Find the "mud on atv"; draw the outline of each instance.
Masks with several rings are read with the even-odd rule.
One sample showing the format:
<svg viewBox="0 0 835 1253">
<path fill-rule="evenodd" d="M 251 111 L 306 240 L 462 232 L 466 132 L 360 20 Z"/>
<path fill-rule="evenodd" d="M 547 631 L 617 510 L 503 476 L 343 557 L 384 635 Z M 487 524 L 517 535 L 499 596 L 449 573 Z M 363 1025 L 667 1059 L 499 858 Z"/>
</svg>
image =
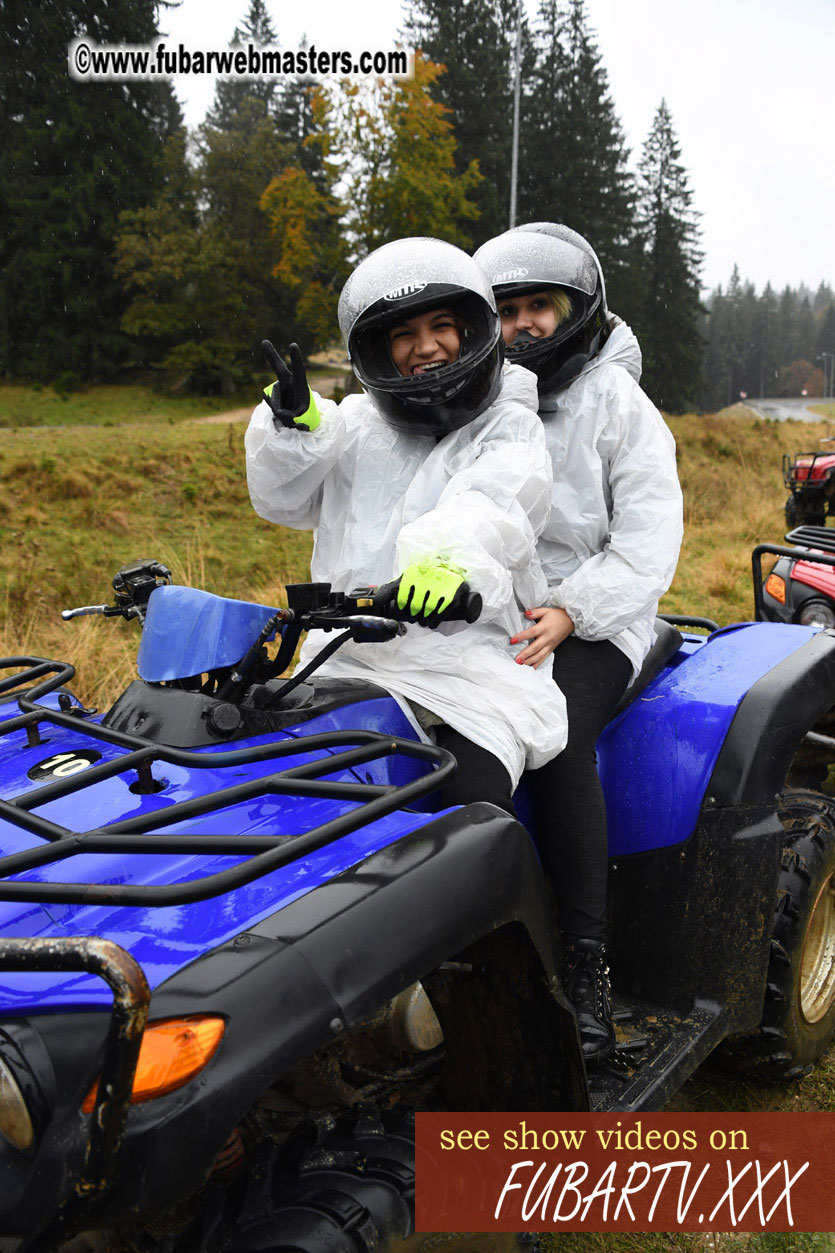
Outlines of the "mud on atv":
<svg viewBox="0 0 835 1253">
<path fill-rule="evenodd" d="M 562 980 L 552 911 L 535 844 L 526 827 L 486 803 L 442 810 L 436 790 L 455 767 L 450 754 L 424 741 L 398 702 L 370 683 L 317 676 L 316 663 L 350 637 L 374 647 L 400 630 L 389 588 L 335 595 L 325 584 L 289 587 L 286 611 L 171 586 L 160 563 L 138 562 L 119 572 L 115 604 L 79 610 L 143 621 L 137 678 L 101 718 L 70 695 L 71 665 L 28 656 L 0 661 L 0 931 L 0 1234 L 20 1236 L 27 1253 L 52 1248 L 74 1231 L 117 1228 L 127 1247 L 182 1253 L 338 1253 L 475 1247 L 468 1239 L 413 1234 L 414 1157 L 411 1110 L 656 1110 L 718 1045 L 752 1071 L 786 1079 L 806 1073 L 835 1033 L 835 806 L 819 793 L 783 789 L 799 750 L 811 737 L 832 756 L 835 740 L 811 730 L 835 703 L 835 632 L 759 621 L 722 629 L 698 619 L 659 620 L 659 640 L 597 747 L 609 814 L 613 979 L 619 1046 L 612 1062 L 587 1074 Z M 282 679 L 303 629 L 337 633 L 313 664 Z M 471 620 L 479 605 L 466 595 L 456 611 Z M 272 662 L 265 646 L 275 631 L 282 639 Z M 529 817 L 523 785 L 516 797 L 520 815 Z"/>
</svg>

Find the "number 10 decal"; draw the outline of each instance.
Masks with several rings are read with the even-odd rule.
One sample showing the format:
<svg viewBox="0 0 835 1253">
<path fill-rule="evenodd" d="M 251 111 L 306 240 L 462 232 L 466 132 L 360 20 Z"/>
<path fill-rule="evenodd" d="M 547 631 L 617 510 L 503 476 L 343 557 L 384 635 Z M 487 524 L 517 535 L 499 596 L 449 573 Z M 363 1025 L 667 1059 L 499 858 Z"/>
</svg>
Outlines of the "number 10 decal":
<svg viewBox="0 0 835 1253">
<path fill-rule="evenodd" d="M 40 762 L 28 771 L 28 777 L 35 781 L 49 779 L 59 780 L 67 778 L 89 767 L 101 758 L 101 754 L 92 750 L 66 751 L 56 754 Z"/>
</svg>

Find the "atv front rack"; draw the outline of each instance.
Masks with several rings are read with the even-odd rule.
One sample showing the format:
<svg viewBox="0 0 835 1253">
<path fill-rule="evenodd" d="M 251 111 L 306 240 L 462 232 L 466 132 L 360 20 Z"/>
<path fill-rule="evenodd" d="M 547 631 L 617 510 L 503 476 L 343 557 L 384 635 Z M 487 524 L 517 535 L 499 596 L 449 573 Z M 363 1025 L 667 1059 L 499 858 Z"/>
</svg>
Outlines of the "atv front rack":
<svg viewBox="0 0 835 1253">
<path fill-rule="evenodd" d="M 829 542 L 830 553 L 818 551 L 804 551 L 802 547 L 791 548 L 787 546 L 764 543 L 753 548 L 752 559 L 754 609 L 754 619 L 759 622 L 764 620 L 763 603 L 763 583 L 762 558 L 766 554 L 789 558 L 795 561 L 807 561 L 835 568 L 835 554 Z M 802 540 L 798 539 L 797 543 L 812 543 L 813 539 L 809 538 L 808 533 L 824 529 L 815 527 L 801 527 L 789 532 L 786 538 L 795 538 L 804 533 Z M 814 538 L 816 545 L 818 540 Z"/>
<path fill-rule="evenodd" d="M 94 1106 L 89 1122 L 83 1168 L 71 1191 L 66 1194 L 57 1213 L 45 1215 L 45 1224 L 22 1247 L 23 1253 L 49 1253 L 108 1192 L 112 1184 L 123 1138 L 136 1066 L 152 996 L 143 971 L 128 953 L 111 941 L 95 937 L 81 937 L 69 939 L 0 939 L 0 971 L 82 971 L 102 978 L 113 991 L 113 1004 Z"/>
<path fill-rule="evenodd" d="M 782 465 L 784 486 L 791 492 L 799 490 L 822 493 L 832 472 L 833 465 L 826 467 L 825 473 L 815 478 L 812 474 L 821 459 L 833 457 L 833 450 L 823 451 L 818 450 L 813 452 L 791 454 L 783 454 Z"/>
<path fill-rule="evenodd" d="M 835 553 L 835 529 L 823 526 L 809 524 L 796 527 L 787 533 L 784 537 L 788 543 L 803 547 L 815 549 L 821 552 Z"/>
<path fill-rule="evenodd" d="M 0 722 L 0 737 L 25 729 L 28 747 L 40 744 L 43 724 L 67 728 L 124 750 L 117 757 L 60 780 L 44 784 L 10 800 L 0 800 L 0 817 L 22 830 L 40 837 L 45 843 L 0 858 L 0 899 L 48 903 L 167 906 L 205 900 L 233 890 L 303 857 L 437 790 L 457 769 L 453 754 L 432 745 L 364 730 L 335 731 L 219 752 L 199 752 L 169 747 L 93 723 L 63 692 L 59 711 L 37 701 L 73 677 L 75 669 L 65 663 L 34 657 L 0 658 L 0 671 L 25 666 L 27 670 L 0 681 L 0 695 L 37 680 L 42 680 L 16 700 L 22 713 Z M 279 760 L 302 753 L 323 753 L 320 758 L 86 832 L 75 832 L 31 811 L 104 780 L 135 770 L 137 792 L 154 792 L 153 763 L 169 764 L 199 771 Z M 75 855 L 88 854 L 184 854 L 239 857 L 245 860 L 229 869 L 184 882 L 160 886 L 12 880 L 8 877 L 43 868 Z M 157 829 L 214 814 L 233 805 L 268 795 L 309 796 L 356 803 L 356 808 L 312 829 L 291 835 L 171 834 Z M 397 753 L 427 763 L 433 769 L 406 784 L 387 786 L 323 778 Z"/>
</svg>

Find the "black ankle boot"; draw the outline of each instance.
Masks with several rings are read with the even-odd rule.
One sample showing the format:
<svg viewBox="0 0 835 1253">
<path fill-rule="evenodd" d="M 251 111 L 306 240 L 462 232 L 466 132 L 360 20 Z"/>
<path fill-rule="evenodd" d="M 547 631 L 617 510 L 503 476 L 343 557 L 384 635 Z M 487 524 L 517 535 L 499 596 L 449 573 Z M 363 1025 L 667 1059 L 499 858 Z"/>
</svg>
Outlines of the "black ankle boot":
<svg viewBox="0 0 835 1253">
<path fill-rule="evenodd" d="M 610 990 L 604 941 L 583 938 L 569 943 L 566 948 L 565 969 L 566 992 L 575 1010 L 584 1058 L 587 1064 L 601 1063 L 612 1055 L 615 1045 L 610 1002 Z"/>
</svg>

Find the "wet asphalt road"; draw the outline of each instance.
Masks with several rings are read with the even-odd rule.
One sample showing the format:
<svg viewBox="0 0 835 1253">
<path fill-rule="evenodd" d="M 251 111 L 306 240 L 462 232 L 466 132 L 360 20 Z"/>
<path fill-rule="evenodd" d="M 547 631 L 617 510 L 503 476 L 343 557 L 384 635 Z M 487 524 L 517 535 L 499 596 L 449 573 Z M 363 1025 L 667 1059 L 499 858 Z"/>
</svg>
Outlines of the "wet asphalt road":
<svg viewBox="0 0 835 1253">
<path fill-rule="evenodd" d="M 798 399 L 777 398 L 759 399 L 749 399 L 744 402 L 746 407 L 758 413 L 761 417 L 779 420 L 798 420 L 814 422 L 825 420 L 822 414 L 812 412 L 810 407 L 823 405 L 832 402 L 819 398 L 806 397 Z"/>
</svg>

